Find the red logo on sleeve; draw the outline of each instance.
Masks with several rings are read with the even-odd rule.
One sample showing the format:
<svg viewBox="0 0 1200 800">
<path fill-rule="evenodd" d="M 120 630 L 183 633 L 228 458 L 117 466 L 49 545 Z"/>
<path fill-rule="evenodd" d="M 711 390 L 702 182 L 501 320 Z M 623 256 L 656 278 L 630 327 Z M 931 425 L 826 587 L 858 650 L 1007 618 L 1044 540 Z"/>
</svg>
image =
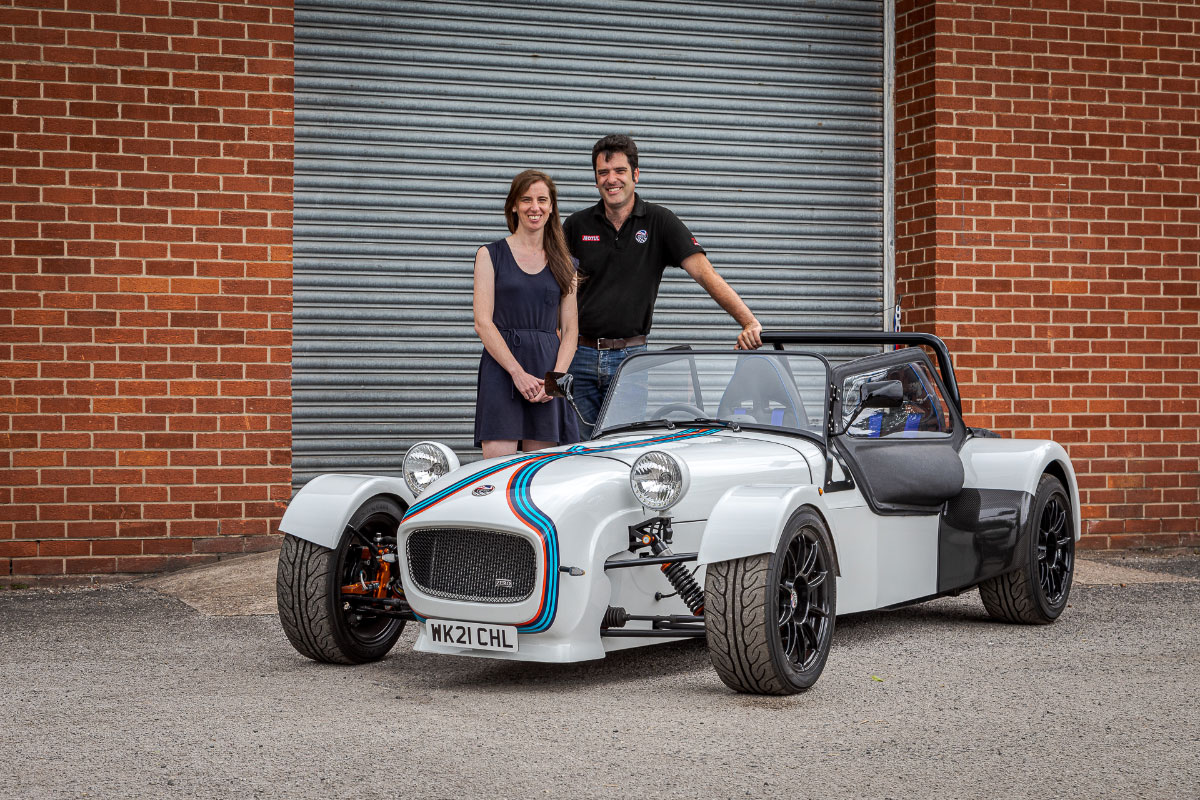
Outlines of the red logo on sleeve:
<svg viewBox="0 0 1200 800">
<path fill-rule="evenodd" d="M 691 241 L 693 245 L 699 246 L 698 241 L 695 237 L 692 237 Z"/>
</svg>

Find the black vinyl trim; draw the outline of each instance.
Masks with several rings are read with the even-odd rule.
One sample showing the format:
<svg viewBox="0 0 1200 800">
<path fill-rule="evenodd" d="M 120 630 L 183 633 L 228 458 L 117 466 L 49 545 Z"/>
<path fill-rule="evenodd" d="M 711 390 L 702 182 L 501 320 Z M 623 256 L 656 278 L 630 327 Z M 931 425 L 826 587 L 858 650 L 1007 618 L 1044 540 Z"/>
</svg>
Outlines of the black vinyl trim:
<svg viewBox="0 0 1200 800">
<path fill-rule="evenodd" d="M 1034 495 L 1018 490 L 967 488 L 945 504 L 939 521 L 937 587 L 940 594 L 972 586 L 1025 565 L 1030 551 L 1029 541 L 1032 527 L 1029 521 Z"/>
</svg>

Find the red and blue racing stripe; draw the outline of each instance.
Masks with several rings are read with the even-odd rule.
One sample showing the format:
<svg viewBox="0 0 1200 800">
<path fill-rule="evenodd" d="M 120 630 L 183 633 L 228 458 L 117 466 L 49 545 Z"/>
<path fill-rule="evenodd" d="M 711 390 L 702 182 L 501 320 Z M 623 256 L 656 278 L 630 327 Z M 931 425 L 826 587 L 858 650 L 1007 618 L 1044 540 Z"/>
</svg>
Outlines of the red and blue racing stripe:
<svg viewBox="0 0 1200 800">
<path fill-rule="evenodd" d="M 713 434 L 719 429 L 688 429 L 676 434 L 595 447 L 576 445 L 563 452 L 531 454 L 514 458 L 485 469 L 459 481 L 412 506 L 404 517 L 406 521 L 480 480 L 510 467 L 523 464 L 510 477 L 506 489 L 508 504 L 514 515 L 537 535 L 541 541 L 545 576 L 541 601 L 534 617 L 516 626 L 518 633 L 537 633 L 546 631 L 553 622 L 556 613 L 559 575 L 559 552 L 556 527 L 553 522 L 532 500 L 531 485 L 534 475 L 549 463 L 575 455 L 587 455 L 685 440 Z"/>
</svg>

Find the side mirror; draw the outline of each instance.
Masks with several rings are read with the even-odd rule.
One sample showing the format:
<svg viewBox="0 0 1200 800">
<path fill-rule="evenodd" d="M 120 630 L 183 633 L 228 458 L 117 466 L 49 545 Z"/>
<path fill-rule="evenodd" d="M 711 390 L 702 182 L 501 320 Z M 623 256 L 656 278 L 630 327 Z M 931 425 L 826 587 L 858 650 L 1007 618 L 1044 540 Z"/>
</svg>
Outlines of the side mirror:
<svg viewBox="0 0 1200 800">
<path fill-rule="evenodd" d="M 572 400 L 572 388 L 574 379 L 572 374 L 549 371 L 545 374 L 544 385 L 544 391 L 547 396 L 554 397 L 560 397 Z"/>
<path fill-rule="evenodd" d="M 881 381 L 868 382 L 862 385 L 862 399 L 859 405 L 859 409 L 874 408 L 896 408 L 903 405 L 903 387 L 900 380 L 883 380 Z"/>
<path fill-rule="evenodd" d="M 572 374 L 549 371 L 545 374 L 543 386 L 544 393 L 550 397 L 565 398 L 571 406 L 580 420 L 590 430 L 594 423 L 584 418 L 575 403 L 572 393 L 574 378 Z"/>
<path fill-rule="evenodd" d="M 862 398 L 845 424 L 839 431 L 831 421 L 830 426 L 830 433 L 834 436 L 844 435 L 863 412 L 868 409 L 874 409 L 897 408 L 903 406 L 903 386 L 900 380 L 882 380 L 863 383 L 860 391 Z"/>
</svg>

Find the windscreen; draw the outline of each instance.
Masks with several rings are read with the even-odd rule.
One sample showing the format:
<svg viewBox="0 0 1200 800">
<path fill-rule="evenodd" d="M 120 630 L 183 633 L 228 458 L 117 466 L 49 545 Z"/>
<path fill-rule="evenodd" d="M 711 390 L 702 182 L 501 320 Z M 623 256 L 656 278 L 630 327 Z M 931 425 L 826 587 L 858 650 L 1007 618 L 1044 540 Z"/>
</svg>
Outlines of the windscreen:
<svg viewBox="0 0 1200 800">
<path fill-rule="evenodd" d="M 597 432 L 634 423 L 665 420 L 680 424 L 699 419 L 717 419 L 747 425 L 766 426 L 823 435 L 829 370 L 825 361 L 814 355 L 779 352 L 718 352 L 666 351 L 633 355 L 625 361 L 610 390 L 609 398 L 597 422 Z"/>
</svg>

